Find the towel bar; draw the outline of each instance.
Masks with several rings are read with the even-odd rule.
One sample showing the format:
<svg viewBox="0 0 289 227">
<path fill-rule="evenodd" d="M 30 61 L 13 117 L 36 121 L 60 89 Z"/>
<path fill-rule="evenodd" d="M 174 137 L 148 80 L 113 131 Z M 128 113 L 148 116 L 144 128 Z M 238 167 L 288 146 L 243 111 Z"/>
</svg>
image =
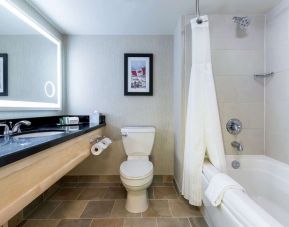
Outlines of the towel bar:
<svg viewBox="0 0 289 227">
<path fill-rule="evenodd" d="M 274 75 L 274 72 L 270 72 L 272 73 L 257 74 L 254 75 L 254 77 L 259 78 L 266 78 L 270 77 Z"/>
</svg>

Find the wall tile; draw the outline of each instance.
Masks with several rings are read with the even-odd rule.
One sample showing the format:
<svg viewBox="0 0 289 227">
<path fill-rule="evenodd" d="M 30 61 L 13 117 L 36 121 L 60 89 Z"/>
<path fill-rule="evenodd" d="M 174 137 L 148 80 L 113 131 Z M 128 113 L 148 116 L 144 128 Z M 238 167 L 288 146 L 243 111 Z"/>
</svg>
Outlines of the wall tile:
<svg viewBox="0 0 289 227">
<path fill-rule="evenodd" d="M 229 135 L 228 133 L 224 133 L 224 143 L 226 154 L 238 154 L 238 152 L 231 146 L 231 142 L 236 141 L 240 142 L 243 146 L 244 149 L 240 154 L 248 155 L 259 154 L 259 155 L 264 154 L 264 130 L 262 129 L 245 129 L 237 136 Z"/>
<path fill-rule="evenodd" d="M 232 19 L 236 15 L 209 15 L 210 28 L 211 40 L 211 45 L 212 49 L 223 49 L 252 50 L 263 50 L 264 46 L 264 31 L 264 27 L 265 17 L 262 15 L 258 15 L 250 16 L 252 20 L 250 25 L 245 32 L 240 31 L 235 24 Z"/>
<path fill-rule="evenodd" d="M 279 132 L 272 132 L 268 130 L 266 133 L 266 155 L 267 155 L 282 162 L 289 163 L 289 151 L 288 153 L 289 147 L 289 142 L 288 144 L 289 138 L 289 133 L 280 130 Z"/>
<path fill-rule="evenodd" d="M 213 71 L 215 74 L 232 75 L 252 75 L 252 76 L 256 73 L 262 73 L 264 70 L 264 55 L 263 51 L 253 51 L 231 50 L 212 50 L 212 57 Z"/>
<path fill-rule="evenodd" d="M 269 48 L 275 47 L 279 43 L 283 43 L 287 41 L 288 41 L 289 35 L 289 17 L 288 10 L 284 10 L 276 14 L 272 17 L 267 16 L 266 21 L 266 47 Z"/>
<path fill-rule="evenodd" d="M 275 72 L 274 76 L 266 80 L 266 102 L 285 101 L 289 101 L 289 71 L 282 71 L 284 72 L 276 73 Z M 288 65 L 289 67 L 289 62 Z"/>
<path fill-rule="evenodd" d="M 234 103 L 245 102 L 264 102 L 264 84 L 263 80 L 255 80 L 253 75 L 248 75 L 244 76 L 240 75 L 239 76 L 225 75 L 220 75 L 216 74 L 215 77 L 215 83 L 218 101 L 221 102 L 230 102 Z"/>
<path fill-rule="evenodd" d="M 263 129 L 264 127 L 264 104 L 262 103 L 224 103 L 222 106 L 221 113 L 222 111 L 221 117 L 223 118 L 222 122 L 226 123 L 222 126 L 224 127 L 228 120 L 232 119 L 233 118 L 237 118 L 241 120 L 243 124 L 243 128 L 246 129 Z"/>
<path fill-rule="evenodd" d="M 266 104 L 266 118 L 265 125 L 266 129 L 265 142 L 265 151 L 266 155 L 283 162 L 289 164 L 289 124 L 288 120 L 289 104 L 289 35 L 289 10 L 286 4 L 281 3 L 267 15 L 266 34 L 266 63 L 267 71 L 272 71 L 276 74 L 266 81 L 266 92 L 265 96 Z"/>
<path fill-rule="evenodd" d="M 279 72 L 284 71 L 289 69 L 288 58 L 289 60 L 289 42 L 285 42 L 277 44 L 274 47 L 270 48 L 268 46 L 267 51 L 266 59 L 267 61 L 266 68 L 267 66 L 267 71 Z"/>
<path fill-rule="evenodd" d="M 280 101 L 276 100 L 271 102 L 267 101 L 266 104 L 266 131 L 273 132 L 277 132 L 284 131 L 288 133 L 289 133 L 289 123 L 288 119 L 289 105 L 289 101 Z"/>
</svg>

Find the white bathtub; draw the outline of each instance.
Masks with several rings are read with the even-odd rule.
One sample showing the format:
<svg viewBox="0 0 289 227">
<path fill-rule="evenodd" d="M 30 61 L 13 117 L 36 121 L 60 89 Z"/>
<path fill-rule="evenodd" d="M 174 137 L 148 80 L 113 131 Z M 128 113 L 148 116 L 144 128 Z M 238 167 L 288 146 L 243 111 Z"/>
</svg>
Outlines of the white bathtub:
<svg viewBox="0 0 289 227">
<path fill-rule="evenodd" d="M 241 184 L 246 189 L 247 194 L 241 191 L 233 190 L 226 192 L 222 204 L 216 208 L 211 206 L 205 196 L 204 199 L 204 206 L 202 211 L 210 227 L 278 227 L 282 226 L 289 227 L 289 166 L 266 156 L 258 155 L 254 156 L 226 156 L 227 162 L 227 172 L 230 176 Z M 210 164 L 208 163 L 204 165 L 202 180 L 204 191 L 207 187 L 209 181 L 214 174 L 218 173 L 218 170 Z M 241 164 L 240 168 L 236 170 L 231 167 L 231 162 L 236 159 L 239 160 Z"/>
</svg>

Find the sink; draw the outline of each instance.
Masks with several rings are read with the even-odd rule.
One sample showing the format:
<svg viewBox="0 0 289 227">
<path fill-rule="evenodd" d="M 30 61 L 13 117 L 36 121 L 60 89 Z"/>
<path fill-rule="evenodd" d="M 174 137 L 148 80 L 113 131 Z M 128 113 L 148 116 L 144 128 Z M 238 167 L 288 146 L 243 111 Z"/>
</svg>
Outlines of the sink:
<svg viewBox="0 0 289 227">
<path fill-rule="evenodd" d="M 63 131 L 44 131 L 42 132 L 33 132 L 17 135 L 13 136 L 13 138 L 17 139 L 26 138 L 30 138 L 45 137 L 57 135 L 63 134 L 65 132 Z"/>
</svg>

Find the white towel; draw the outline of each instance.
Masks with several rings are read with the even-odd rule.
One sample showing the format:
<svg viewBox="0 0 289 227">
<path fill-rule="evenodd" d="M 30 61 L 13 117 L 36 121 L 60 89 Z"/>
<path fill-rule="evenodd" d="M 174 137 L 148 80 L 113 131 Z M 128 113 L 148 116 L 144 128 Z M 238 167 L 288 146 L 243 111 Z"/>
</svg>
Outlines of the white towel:
<svg viewBox="0 0 289 227">
<path fill-rule="evenodd" d="M 221 173 L 217 173 L 219 174 L 214 175 L 211 180 L 210 179 L 209 185 L 205 192 L 205 194 L 208 199 L 212 205 L 212 206 L 216 207 L 220 205 L 224 197 L 224 195 L 226 191 L 234 189 L 235 190 L 240 190 L 245 192 L 245 189 L 238 183 L 230 177 L 228 175 Z"/>
</svg>

